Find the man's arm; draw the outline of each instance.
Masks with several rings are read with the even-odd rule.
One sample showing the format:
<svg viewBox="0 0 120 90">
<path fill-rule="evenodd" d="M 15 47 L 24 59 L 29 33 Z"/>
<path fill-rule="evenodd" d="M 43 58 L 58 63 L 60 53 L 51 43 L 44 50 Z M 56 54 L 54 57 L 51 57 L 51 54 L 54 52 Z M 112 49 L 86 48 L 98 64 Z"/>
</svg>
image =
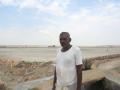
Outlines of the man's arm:
<svg viewBox="0 0 120 90">
<path fill-rule="evenodd" d="M 82 80 L 82 64 L 80 65 L 76 65 L 77 78 L 77 90 L 81 90 Z"/>
<path fill-rule="evenodd" d="M 56 75 L 56 69 L 55 67 L 54 76 L 53 85 L 52 90 L 56 90 L 56 86 L 55 86 L 57 78 Z"/>
</svg>

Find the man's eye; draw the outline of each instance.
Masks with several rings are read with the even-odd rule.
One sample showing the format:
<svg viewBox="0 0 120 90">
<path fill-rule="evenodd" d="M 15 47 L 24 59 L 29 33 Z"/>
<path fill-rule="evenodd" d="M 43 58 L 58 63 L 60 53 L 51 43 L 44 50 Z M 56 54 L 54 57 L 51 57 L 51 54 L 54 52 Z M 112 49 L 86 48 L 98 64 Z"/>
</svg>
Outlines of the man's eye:
<svg viewBox="0 0 120 90">
<path fill-rule="evenodd" d="M 64 37 L 63 39 L 59 39 L 62 40 L 66 40 Z"/>
</svg>

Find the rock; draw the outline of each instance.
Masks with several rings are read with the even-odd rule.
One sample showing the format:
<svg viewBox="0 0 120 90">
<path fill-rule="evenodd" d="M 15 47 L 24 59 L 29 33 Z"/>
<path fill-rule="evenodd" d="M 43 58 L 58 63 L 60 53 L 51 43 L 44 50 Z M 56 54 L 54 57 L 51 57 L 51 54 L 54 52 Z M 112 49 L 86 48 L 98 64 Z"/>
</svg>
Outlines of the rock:
<svg viewBox="0 0 120 90">
<path fill-rule="evenodd" d="M 83 75 L 82 82 L 83 85 L 97 82 L 98 81 L 103 80 L 105 78 L 105 74 L 100 70 L 96 69 L 92 70 L 83 71 Z"/>
<path fill-rule="evenodd" d="M 4 82 L 0 80 L 0 90 L 6 90 L 6 86 Z"/>
<path fill-rule="evenodd" d="M 23 61 L 20 62 L 14 67 L 21 68 L 23 67 L 25 62 Z"/>
</svg>

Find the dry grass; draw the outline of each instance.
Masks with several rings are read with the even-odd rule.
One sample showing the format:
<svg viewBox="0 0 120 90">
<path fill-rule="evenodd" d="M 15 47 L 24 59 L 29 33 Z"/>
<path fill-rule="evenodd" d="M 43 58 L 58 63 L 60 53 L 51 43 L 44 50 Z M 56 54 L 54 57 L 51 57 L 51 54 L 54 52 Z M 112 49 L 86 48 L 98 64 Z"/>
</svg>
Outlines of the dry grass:
<svg viewBox="0 0 120 90">
<path fill-rule="evenodd" d="M 7 86 L 10 88 L 11 88 L 17 84 L 23 82 L 33 80 L 44 77 L 53 75 L 53 72 L 54 68 L 51 64 L 53 63 L 51 62 L 44 63 L 38 62 L 26 62 L 22 61 L 20 62 L 16 62 L 12 60 L 11 61 L 9 60 L 0 60 L 0 80 L 1 80 L 5 82 L 6 82 Z"/>
</svg>

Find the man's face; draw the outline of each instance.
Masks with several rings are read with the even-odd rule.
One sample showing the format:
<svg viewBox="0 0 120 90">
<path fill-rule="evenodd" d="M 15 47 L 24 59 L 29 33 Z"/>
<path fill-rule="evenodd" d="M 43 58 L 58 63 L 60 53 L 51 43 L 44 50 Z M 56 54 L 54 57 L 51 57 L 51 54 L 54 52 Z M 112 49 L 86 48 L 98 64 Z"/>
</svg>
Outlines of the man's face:
<svg viewBox="0 0 120 90">
<path fill-rule="evenodd" d="M 67 47 L 70 43 L 70 37 L 66 34 L 61 34 L 59 40 L 60 38 L 60 43 L 63 48 Z"/>
</svg>

